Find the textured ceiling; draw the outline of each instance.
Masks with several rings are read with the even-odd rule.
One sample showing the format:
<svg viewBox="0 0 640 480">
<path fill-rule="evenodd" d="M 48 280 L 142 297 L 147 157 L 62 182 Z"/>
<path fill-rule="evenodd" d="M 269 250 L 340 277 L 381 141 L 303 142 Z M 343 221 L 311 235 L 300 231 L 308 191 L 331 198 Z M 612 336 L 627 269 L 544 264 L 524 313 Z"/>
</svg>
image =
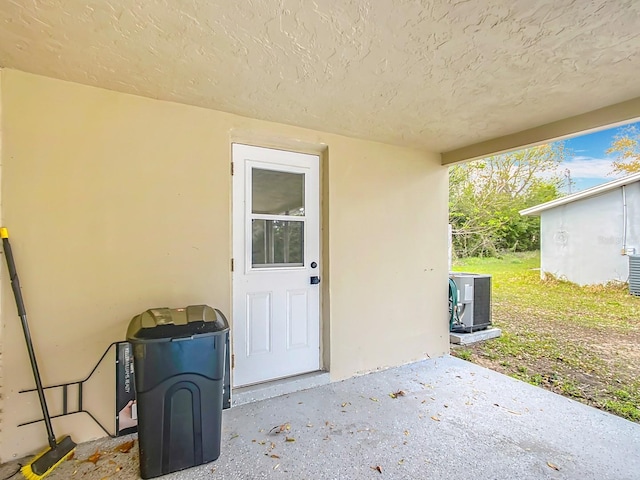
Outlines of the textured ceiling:
<svg viewBox="0 0 640 480">
<path fill-rule="evenodd" d="M 568 117 L 640 96 L 640 0 L 459 0 L 315 0 L 1 0 L 0 5 L 0 66 L 130 93 L 236 113 L 241 115 L 396 144 L 445 151 Z"/>
</svg>

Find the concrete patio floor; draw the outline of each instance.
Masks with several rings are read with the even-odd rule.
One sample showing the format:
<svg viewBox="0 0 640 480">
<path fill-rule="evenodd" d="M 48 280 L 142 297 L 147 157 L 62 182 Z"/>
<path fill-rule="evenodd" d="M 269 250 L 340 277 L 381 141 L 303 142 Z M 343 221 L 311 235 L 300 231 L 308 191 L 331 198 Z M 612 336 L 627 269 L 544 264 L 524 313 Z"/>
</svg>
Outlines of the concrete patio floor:
<svg viewBox="0 0 640 480">
<path fill-rule="evenodd" d="M 221 457 L 212 463 L 161 477 L 165 480 L 230 479 L 464 479 L 584 479 L 611 480 L 640 479 L 640 425 L 628 421 L 467 362 L 448 356 L 391 369 L 276 398 L 236 407 L 224 412 Z M 136 437 L 100 440 L 79 445 L 74 459 L 62 463 L 47 479 L 139 479 L 137 445 L 128 453 L 114 453 L 114 447 Z M 0 466 L 0 479 L 10 475 L 16 463 Z M 86 459 L 97 450 L 102 453 L 96 465 Z M 286 425 L 281 433 L 269 433 L 272 427 Z M 394 399 L 389 394 L 400 390 L 406 394 Z"/>
</svg>

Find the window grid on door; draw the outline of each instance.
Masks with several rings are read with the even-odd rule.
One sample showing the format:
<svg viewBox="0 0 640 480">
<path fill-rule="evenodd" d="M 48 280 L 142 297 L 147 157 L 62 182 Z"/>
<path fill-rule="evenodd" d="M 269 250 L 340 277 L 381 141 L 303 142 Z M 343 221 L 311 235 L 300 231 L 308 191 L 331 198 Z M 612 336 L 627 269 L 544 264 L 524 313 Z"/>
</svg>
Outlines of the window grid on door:
<svg viewBox="0 0 640 480">
<path fill-rule="evenodd" d="M 306 214 L 305 209 L 306 202 L 305 173 L 285 172 L 252 166 L 248 177 L 250 197 L 247 202 L 247 226 L 251 241 L 247 242 L 250 270 L 288 268 L 303 268 L 305 261 Z"/>
</svg>

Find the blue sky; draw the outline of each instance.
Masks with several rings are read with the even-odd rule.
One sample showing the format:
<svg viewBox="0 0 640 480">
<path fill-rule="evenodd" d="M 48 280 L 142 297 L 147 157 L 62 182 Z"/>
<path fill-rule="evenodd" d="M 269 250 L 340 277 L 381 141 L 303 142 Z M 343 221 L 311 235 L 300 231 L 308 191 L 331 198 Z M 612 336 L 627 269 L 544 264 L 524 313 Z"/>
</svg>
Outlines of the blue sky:
<svg viewBox="0 0 640 480">
<path fill-rule="evenodd" d="M 605 153 L 610 146 L 617 134 L 630 125 L 626 126 L 613 128 L 569 139 L 564 141 L 565 147 L 568 151 L 567 161 L 563 162 L 562 169 L 568 169 L 573 182 L 572 193 L 614 180 L 620 176 L 611 175 L 611 164 L 616 156 L 610 156 Z M 632 124 L 640 129 L 640 122 Z"/>
</svg>

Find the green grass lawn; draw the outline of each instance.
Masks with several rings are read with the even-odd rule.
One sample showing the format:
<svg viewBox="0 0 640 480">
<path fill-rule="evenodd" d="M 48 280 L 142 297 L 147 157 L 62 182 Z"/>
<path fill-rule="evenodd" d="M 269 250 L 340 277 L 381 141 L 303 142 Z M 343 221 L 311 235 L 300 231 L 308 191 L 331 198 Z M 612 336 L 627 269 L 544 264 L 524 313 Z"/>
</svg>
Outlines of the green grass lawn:
<svg viewBox="0 0 640 480">
<path fill-rule="evenodd" d="M 540 280 L 538 251 L 521 254 L 510 254 L 500 258 L 469 258 L 456 263 L 453 270 L 492 274 L 492 295 L 493 323 L 504 331 L 500 338 L 469 347 L 455 348 L 452 353 L 463 358 L 635 421 L 640 423 L 640 298 L 629 295 L 626 285 L 617 284 L 583 287 L 555 279 Z"/>
</svg>

